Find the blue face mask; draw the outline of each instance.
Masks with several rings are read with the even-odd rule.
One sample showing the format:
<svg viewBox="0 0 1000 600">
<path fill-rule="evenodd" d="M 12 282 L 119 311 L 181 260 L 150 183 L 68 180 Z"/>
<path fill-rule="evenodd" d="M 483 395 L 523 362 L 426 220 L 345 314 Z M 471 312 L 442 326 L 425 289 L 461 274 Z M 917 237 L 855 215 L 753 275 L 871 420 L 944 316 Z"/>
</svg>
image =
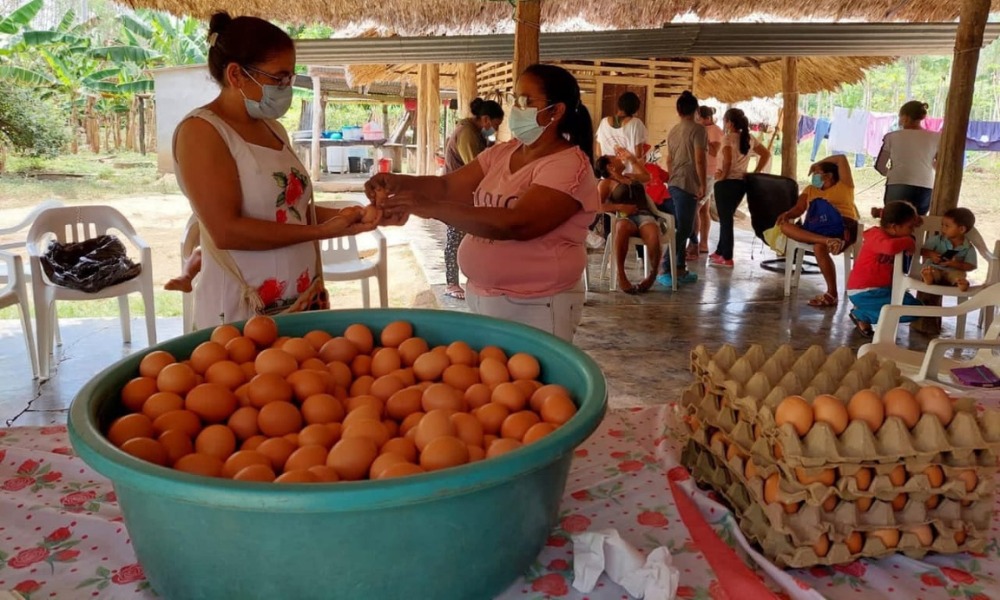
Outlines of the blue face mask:
<svg viewBox="0 0 1000 600">
<path fill-rule="evenodd" d="M 290 107 L 293 96 L 292 86 L 263 85 L 255 79 L 244 69 L 244 73 L 262 89 L 262 97 L 258 102 L 245 97 L 241 89 L 245 104 L 249 117 L 257 119 L 277 119 L 284 115 Z"/>
<path fill-rule="evenodd" d="M 552 104 L 542 109 L 513 107 L 510 114 L 509 123 L 512 135 L 518 140 L 527 145 L 531 145 L 539 139 L 548 125 L 542 126 L 537 124 L 537 114 L 552 107 Z"/>
<path fill-rule="evenodd" d="M 495 129 L 491 127 L 487 128 L 482 129 L 482 134 L 485 138 L 489 138 L 495 135 Z"/>
<path fill-rule="evenodd" d="M 818 188 L 822 188 L 823 184 L 823 177 L 819 174 L 812 174 L 810 182 L 812 186 Z"/>
</svg>

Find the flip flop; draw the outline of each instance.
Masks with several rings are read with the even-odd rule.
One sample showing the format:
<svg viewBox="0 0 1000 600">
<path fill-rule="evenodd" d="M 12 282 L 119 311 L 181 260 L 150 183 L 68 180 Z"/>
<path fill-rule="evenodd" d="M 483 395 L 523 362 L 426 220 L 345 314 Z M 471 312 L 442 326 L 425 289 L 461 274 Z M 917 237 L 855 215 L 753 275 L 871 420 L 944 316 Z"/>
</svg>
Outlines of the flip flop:
<svg viewBox="0 0 1000 600">
<path fill-rule="evenodd" d="M 813 307 L 820 308 L 836 307 L 839 303 L 838 297 L 827 292 L 821 295 L 819 295 L 811 299 L 807 303 L 808 305 Z"/>
<path fill-rule="evenodd" d="M 860 320 L 852 311 L 849 312 L 849 317 L 854 324 L 857 331 L 864 337 L 870 339 L 874 337 L 874 332 L 870 324 Z M 867 329 L 864 325 L 868 325 Z"/>
<path fill-rule="evenodd" d="M 465 292 L 461 290 L 452 290 L 444 292 L 445 296 L 460 300 L 466 300 Z"/>
</svg>

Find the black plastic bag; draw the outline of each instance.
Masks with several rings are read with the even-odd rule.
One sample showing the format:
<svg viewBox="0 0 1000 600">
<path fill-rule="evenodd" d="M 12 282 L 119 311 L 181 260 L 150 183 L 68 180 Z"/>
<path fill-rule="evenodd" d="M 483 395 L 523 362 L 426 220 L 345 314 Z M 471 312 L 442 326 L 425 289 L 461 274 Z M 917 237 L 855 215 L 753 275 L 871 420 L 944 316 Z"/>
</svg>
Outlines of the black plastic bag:
<svg viewBox="0 0 1000 600">
<path fill-rule="evenodd" d="M 89 293 L 93 293 L 136 277 L 141 271 L 141 265 L 134 262 L 127 256 L 126 248 L 120 240 L 111 235 L 103 235 L 76 243 L 63 244 L 53 240 L 41 258 L 41 265 L 47 277 L 54 283 L 60 286 Z"/>
</svg>

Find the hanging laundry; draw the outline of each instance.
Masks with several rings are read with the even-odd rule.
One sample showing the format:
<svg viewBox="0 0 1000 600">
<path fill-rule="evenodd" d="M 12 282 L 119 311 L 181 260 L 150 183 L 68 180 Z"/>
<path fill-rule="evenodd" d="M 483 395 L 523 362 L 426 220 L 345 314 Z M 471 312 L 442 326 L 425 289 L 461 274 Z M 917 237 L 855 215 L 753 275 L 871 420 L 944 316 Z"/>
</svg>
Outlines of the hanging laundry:
<svg viewBox="0 0 1000 600">
<path fill-rule="evenodd" d="M 831 126 L 831 122 L 824 118 L 817 118 L 814 131 L 814 142 L 811 157 L 811 161 L 815 161 L 817 156 L 818 151 L 821 144 L 829 135 Z"/>
<path fill-rule="evenodd" d="M 865 134 L 869 115 L 868 111 L 835 107 L 832 122 L 832 126 L 829 136 L 829 148 L 831 152 L 838 151 L 849 153 L 860 153 L 864 151 Z"/>
<path fill-rule="evenodd" d="M 865 133 L 864 148 L 865 153 L 869 156 L 878 156 L 882 145 L 883 138 L 890 130 L 892 126 L 897 120 L 897 116 L 893 114 L 871 113 L 869 117 Z"/>
<path fill-rule="evenodd" d="M 942 130 L 944 122 L 944 118 L 932 117 L 927 117 L 922 121 L 923 128 L 930 131 L 939 132 Z"/>
<path fill-rule="evenodd" d="M 971 151 L 1000 151 L 1000 122 L 976 121 L 970 121 L 968 128 L 965 149 Z"/>
<path fill-rule="evenodd" d="M 817 119 L 806 115 L 801 115 L 797 127 L 797 142 L 801 142 L 803 140 L 808 138 L 814 134 L 816 127 Z"/>
</svg>

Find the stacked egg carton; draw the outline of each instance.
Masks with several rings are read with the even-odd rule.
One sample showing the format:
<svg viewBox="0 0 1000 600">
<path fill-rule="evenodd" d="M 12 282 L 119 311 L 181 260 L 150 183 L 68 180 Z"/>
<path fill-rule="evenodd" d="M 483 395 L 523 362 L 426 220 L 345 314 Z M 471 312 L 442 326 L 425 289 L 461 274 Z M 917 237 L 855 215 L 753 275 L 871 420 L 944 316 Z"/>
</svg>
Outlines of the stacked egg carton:
<svg viewBox="0 0 1000 600">
<path fill-rule="evenodd" d="M 898 416 L 888 416 L 875 433 L 862 419 L 851 420 L 838 436 L 827 422 L 815 422 L 801 438 L 791 423 L 776 426 L 775 411 L 785 397 L 799 395 L 811 404 L 819 395 L 831 394 L 845 404 L 859 391 L 870 390 L 879 396 L 896 387 L 916 393 L 921 387 L 900 375 L 895 365 L 870 354 L 856 360 L 848 347 L 828 354 L 816 345 L 799 354 L 787 345 L 769 356 L 757 345 L 741 355 L 730 345 L 713 354 L 700 345 L 692 353 L 691 367 L 696 379 L 681 401 L 692 433 L 682 458 L 698 479 L 723 495 L 733 507 L 744 533 L 759 543 L 767 555 L 781 565 L 799 567 L 847 562 L 860 557 L 877 557 L 900 551 L 916 558 L 930 552 L 980 551 L 984 548 L 992 516 L 994 479 L 1000 436 L 1000 410 L 978 414 L 971 400 L 954 401 L 954 415 L 945 427 L 936 415 L 925 412 L 910 429 Z"/>
</svg>

